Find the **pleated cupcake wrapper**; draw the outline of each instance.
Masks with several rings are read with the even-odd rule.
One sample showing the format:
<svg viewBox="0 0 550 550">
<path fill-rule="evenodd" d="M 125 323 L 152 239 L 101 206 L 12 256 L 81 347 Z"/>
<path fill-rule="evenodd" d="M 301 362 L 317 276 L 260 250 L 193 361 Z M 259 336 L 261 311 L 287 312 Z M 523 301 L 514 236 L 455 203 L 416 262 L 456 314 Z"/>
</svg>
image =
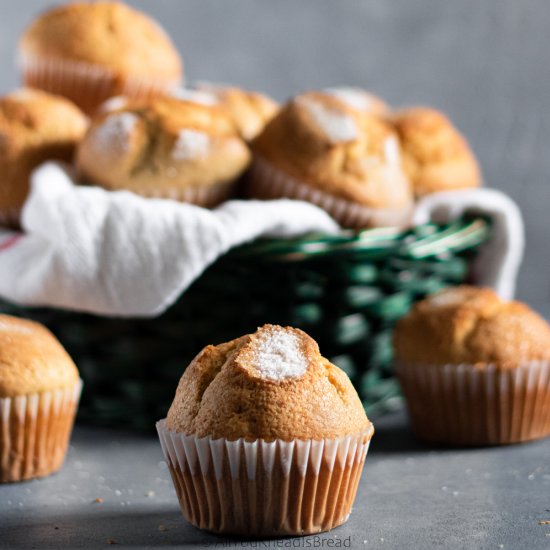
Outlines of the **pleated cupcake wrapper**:
<svg viewBox="0 0 550 550">
<path fill-rule="evenodd" d="M 81 380 L 74 387 L 11 398 L 0 398 L 0 482 L 18 481 L 47 475 L 59 469 L 64 461 L 82 388 Z"/>
<path fill-rule="evenodd" d="M 344 228 L 387 227 L 393 226 L 402 227 L 406 226 L 411 222 L 412 207 L 397 209 L 371 208 L 333 195 L 306 183 L 297 180 L 283 173 L 261 158 L 255 157 L 249 174 L 248 193 L 252 197 L 266 200 L 281 198 L 288 198 L 308 201 L 324 209 Z"/>
<path fill-rule="evenodd" d="M 110 71 L 93 64 L 50 57 L 25 54 L 21 53 L 19 57 L 19 64 L 25 85 L 68 97 L 86 112 L 91 113 L 105 100 L 116 95 L 123 95 L 135 98 L 147 98 L 169 92 L 181 86 L 181 82 L 177 80 L 171 81 L 164 81 L 157 79 L 134 76 L 127 76 L 121 77 Z"/>
<path fill-rule="evenodd" d="M 351 511 L 365 459 L 374 430 L 371 424 L 368 430 L 336 439 L 282 441 L 255 441 L 202 438 L 173 432 L 166 429 L 165 420 L 157 422 L 157 429 L 164 454 L 170 470 L 184 517 L 196 527 L 214 532 L 261 536 L 297 535 L 326 531 L 347 521 Z"/>
<path fill-rule="evenodd" d="M 171 199 L 176 201 L 189 203 L 209 208 L 214 207 L 218 205 L 232 197 L 239 182 L 233 182 L 208 185 L 201 187 L 191 187 L 185 188 L 169 187 L 168 180 L 163 181 L 163 186 L 153 190 L 149 188 L 141 189 L 137 186 L 132 187 L 132 191 L 141 196 L 151 198 Z"/>
<path fill-rule="evenodd" d="M 458 445 L 510 444 L 540 438 L 550 434 L 550 362 L 529 362 L 512 369 L 499 369 L 495 365 L 479 366 L 465 364 L 437 366 L 415 365 L 399 365 L 396 370 L 407 401 L 412 428 L 419 437 L 427 440 Z"/>
</svg>

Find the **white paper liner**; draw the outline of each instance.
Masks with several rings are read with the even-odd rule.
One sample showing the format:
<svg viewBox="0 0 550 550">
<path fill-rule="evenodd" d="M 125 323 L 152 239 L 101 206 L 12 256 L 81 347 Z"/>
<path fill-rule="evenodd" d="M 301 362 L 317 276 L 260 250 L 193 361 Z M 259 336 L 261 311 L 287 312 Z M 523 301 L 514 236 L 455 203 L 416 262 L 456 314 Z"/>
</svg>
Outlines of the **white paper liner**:
<svg viewBox="0 0 550 550">
<path fill-rule="evenodd" d="M 181 80 L 164 80 L 157 78 L 149 78 L 138 76 L 120 76 L 103 67 L 84 62 L 20 53 L 19 58 L 19 65 L 24 84 L 31 87 L 42 89 L 51 93 L 62 95 L 70 99 L 87 113 L 91 113 L 102 103 L 113 96 L 122 95 L 135 98 L 144 98 L 169 93 L 182 85 Z"/>
<path fill-rule="evenodd" d="M 372 425 L 365 431 L 335 439 L 282 441 L 265 441 L 261 439 L 255 441 L 202 438 L 169 431 L 165 427 L 165 419 L 156 424 L 164 455 L 169 467 L 184 517 L 196 527 L 214 532 L 261 536 L 297 535 L 326 531 L 347 521 L 356 493 L 363 466 L 374 430 Z"/>
<path fill-rule="evenodd" d="M 419 437 L 431 441 L 459 445 L 485 445 L 509 444 L 541 438 L 550 434 L 550 362 L 532 361 L 511 369 L 501 369 L 491 364 L 485 366 L 464 364 L 435 366 L 425 365 L 398 365 L 396 370 L 407 401 L 412 428 Z"/>
<path fill-rule="evenodd" d="M 371 208 L 333 195 L 310 185 L 299 181 L 277 170 L 270 163 L 256 156 L 249 171 L 248 193 L 251 197 L 266 200 L 282 198 L 288 198 L 308 201 L 324 209 L 343 227 L 350 228 L 381 227 L 407 227 L 410 223 L 413 210 L 413 204 L 406 208 L 396 209 Z"/>
<path fill-rule="evenodd" d="M 82 388 L 82 382 L 80 379 L 77 384 L 71 388 L 19 396 L 12 398 L 0 398 L 0 482 L 9 482 L 45 476 L 59 469 L 64 461 Z"/>
</svg>

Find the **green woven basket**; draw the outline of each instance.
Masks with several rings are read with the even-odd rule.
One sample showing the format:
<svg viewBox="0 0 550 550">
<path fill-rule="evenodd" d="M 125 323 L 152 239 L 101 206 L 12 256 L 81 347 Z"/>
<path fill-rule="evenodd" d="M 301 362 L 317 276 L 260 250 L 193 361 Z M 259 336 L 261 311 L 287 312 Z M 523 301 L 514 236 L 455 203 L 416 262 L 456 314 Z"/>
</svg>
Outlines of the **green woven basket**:
<svg viewBox="0 0 550 550">
<path fill-rule="evenodd" d="M 348 373 L 369 413 L 400 405 L 400 393 L 391 369 L 392 359 L 391 336 L 394 323 L 407 312 L 415 301 L 442 288 L 467 281 L 470 261 L 477 249 L 490 236 L 490 223 L 483 218 L 469 218 L 444 225 L 428 224 L 405 231 L 392 228 L 370 229 L 357 232 L 346 231 L 334 236 L 313 235 L 291 240 L 262 240 L 231 251 L 205 272 L 166 313 L 155 319 L 115 319 L 51 309 L 29 309 L 3 303 L 1 309 L 8 313 L 35 319 L 46 324 L 59 338 L 78 364 L 85 386 L 79 419 L 101 424 L 150 429 L 154 422 L 165 415 L 183 370 L 204 345 L 223 342 L 253 331 L 266 322 L 300 327 L 318 341 L 323 354 Z"/>
</svg>

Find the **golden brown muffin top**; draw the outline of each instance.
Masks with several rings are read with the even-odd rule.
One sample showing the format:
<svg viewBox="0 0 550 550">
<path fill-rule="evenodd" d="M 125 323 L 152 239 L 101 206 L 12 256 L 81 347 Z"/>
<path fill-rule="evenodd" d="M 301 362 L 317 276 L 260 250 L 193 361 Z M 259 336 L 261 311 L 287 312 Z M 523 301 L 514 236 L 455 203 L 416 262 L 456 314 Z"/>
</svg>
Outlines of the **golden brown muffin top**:
<svg viewBox="0 0 550 550">
<path fill-rule="evenodd" d="M 241 135 L 246 141 L 250 141 L 258 135 L 263 129 L 269 120 L 271 120 L 277 111 L 279 106 L 275 101 L 266 95 L 258 92 L 246 90 L 234 86 L 205 82 L 199 82 L 196 86 L 197 91 L 209 94 L 228 111 Z"/>
<path fill-rule="evenodd" d="M 346 374 L 321 356 L 316 342 L 301 330 L 273 325 L 264 325 L 257 332 L 217 346 L 209 346 L 203 349 L 184 372 L 166 419 L 166 426 L 169 430 L 213 438 L 282 440 L 335 438 L 367 429 L 370 425 L 358 396 Z"/>
<path fill-rule="evenodd" d="M 29 88 L 18 90 L 0 98 L 0 159 L 5 154 L 18 149 L 23 145 L 38 146 L 42 143 L 79 139 L 87 129 L 87 118 L 74 104 L 65 98 Z"/>
<path fill-rule="evenodd" d="M 392 120 L 399 137 L 403 153 L 404 167 L 412 183 L 416 195 L 421 196 L 434 192 L 477 187 L 481 185 L 481 177 L 478 163 L 467 142 L 445 115 L 434 109 L 418 107 L 406 109 L 393 115 Z"/>
<path fill-rule="evenodd" d="M 120 2 L 99 1 L 97 2 L 75 2 L 57 6 L 45 12 L 31 23 L 21 38 L 21 46 L 23 55 L 58 58 L 94 64 L 119 74 L 136 76 L 143 75 L 148 77 L 154 75 L 162 79 L 173 80 L 176 85 L 181 80 L 182 67 L 179 55 L 170 39 L 161 27 L 147 15 Z"/>
<path fill-rule="evenodd" d="M 374 208 L 407 208 L 413 199 L 409 182 L 402 169 L 398 139 L 391 126 L 382 119 L 367 112 L 361 112 L 332 95 L 321 92 L 310 92 L 295 97 L 285 104 L 252 144 L 254 152 L 283 173 L 345 199 Z"/>
<path fill-rule="evenodd" d="M 84 114 L 73 104 L 64 98 L 32 89 L 22 89 L 0 98 L 0 209 L 21 208 L 29 190 L 29 174 L 40 163 L 52 159 L 71 161 L 75 146 L 87 130 L 88 121 Z"/>
<path fill-rule="evenodd" d="M 550 327 L 546 321 L 524 304 L 516 301 L 503 301 L 490 289 L 465 286 L 459 286 L 435 294 L 415 304 L 411 312 L 397 324 L 394 335 L 394 343 L 397 362 L 404 365 L 409 364 L 441 365 L 448 364 L 494 364 L 503 369 L 513 368 L 529 361 L 550 360 Z"/>
<path fill-rule="evenodd" d="M 38 323 L 5 315 L 0 315 L 0 398 L 31 394 L 59 389 L 69 388 L 75 385 L 79 378 L 77 369 L 70 357 L 58 341 L 46 327 Z"/>
<path fill-rule="evenodd" d="M 221 107 L 168 97 L 160 97 L 149 101 L 127 100 L 120 98 L 111 101 L 98 112 L 77 151 L 77 165 L 85 181 L 103 186 L 110 189 L 130 189 L 146 191 L 174 187 L 196 187 L 235 180 L 244 170 L 250 161 L 250 153 L 246 145 L 237 132 L 233 122 Z"/>
</svg>

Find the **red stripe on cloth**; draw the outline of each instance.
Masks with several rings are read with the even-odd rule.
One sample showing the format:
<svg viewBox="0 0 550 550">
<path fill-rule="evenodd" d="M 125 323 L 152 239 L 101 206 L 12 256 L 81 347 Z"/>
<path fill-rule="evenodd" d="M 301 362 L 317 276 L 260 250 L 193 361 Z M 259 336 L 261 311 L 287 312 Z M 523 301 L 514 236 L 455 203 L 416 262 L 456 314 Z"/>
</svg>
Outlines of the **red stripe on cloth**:
<svg viewBox="0 0 550 550">
<path fill-rule="evenodd" d="M 0 244 L 0 252 L 10 248 L 16 244 L 23 236 L 22 234 L 17 234 L 9 237 L 2 242 Z"/>
</svg>

